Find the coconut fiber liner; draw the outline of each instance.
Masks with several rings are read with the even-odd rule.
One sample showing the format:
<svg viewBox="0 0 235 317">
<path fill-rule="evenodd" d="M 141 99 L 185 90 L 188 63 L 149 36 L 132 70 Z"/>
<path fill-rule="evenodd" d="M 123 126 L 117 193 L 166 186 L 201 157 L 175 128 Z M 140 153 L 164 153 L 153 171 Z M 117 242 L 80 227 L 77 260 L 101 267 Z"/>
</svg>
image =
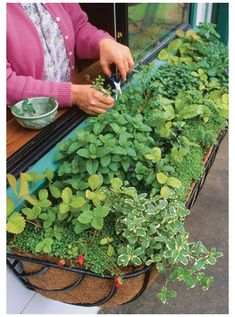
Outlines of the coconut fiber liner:
<svg viewBox="0 0 235 317">
<path fill-rule="evenodd" d="M 36 291 L 45 297 L 66 303 L 79 305 L 90 306 L 89 303 L 94 305 L 108 296 L 115 287 L 115 289 L 114 293 L 109 300 L 98 306 L 109 307 L 120 305 L 132 300 L 141 290 L 145 279 L 145 273 L 140 274 L 140 275 L 125 279 L 122 288 L 116 288 L 114 284 L 114 278 L 108 278 L 85 275 L 84 276 L 80 284 L 71 290 L 60 292 L 57 291 L 65 288 L 76 282 L 80 278 L 82 274 L 65 270 L 62 268 L 55 268 L 49 266 L 48 270 L 40 276 L 27 277 L 30 284 L 34 287 L 36 287 Z M 41 270 L 45 266 L 25 261 L 21 261 L 23 268 L 26 273 L 32 273 Z M 154 265 L 150 270 L 148 285 L 149 285 L 157 278 L 158 273 Z M 123 274 L 128 274 L 144 268 L 143 266 L 134 269 L 132 268 L 126 268 L 121 270 Z M 22 254 L 15 252 L 19 255 L 29 257 L 40 260 L 46 260 L 46 257 L 39 257 L 28 254 Z M 41 289 L 47 289 L 45 290 L 39 290 Z"/>
</svg>

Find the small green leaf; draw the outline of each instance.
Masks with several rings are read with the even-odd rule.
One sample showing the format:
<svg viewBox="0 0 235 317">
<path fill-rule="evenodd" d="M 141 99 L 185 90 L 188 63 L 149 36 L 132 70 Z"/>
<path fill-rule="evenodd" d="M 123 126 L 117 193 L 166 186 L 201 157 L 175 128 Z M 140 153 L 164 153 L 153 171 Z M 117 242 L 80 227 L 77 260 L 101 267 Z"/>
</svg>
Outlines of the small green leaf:
<svg viewBox="0 0 235 317">
<path fill-rule="evenodd" d="M 42 251 L 43 249 L 44 244 L 42 241 L 38 243 L 35 248 L 35 252 L 38 253 Z"/>
<path fill-rule="evenodd" d="M 116 193 L 123 185 L 123 183 L 121 179 L 117 178 L 112 178 L 110 181 L 113 189 Z"/>
<path fill-rule="evenodd" d="M 171 51 L 170 53 L 168 49 L 163 49 L 159 52 L 158 57 L 158 59 L 161 60 L 167 60 L 171 55 Z"/>
<path fill-rule="evenodd" d="M 88 183 L 90 187 L 93 191 L 100 187 L 102 185 L 103 181 L 103 180 L 102 176 L 95 174 L 93 175 L 91 175 L 88 179 Z"/>
<path fill-rule="evenodd" d="M 145 237 L 146 235 L 146 234 L 145 230 L 139 228 L 137 229 L 136 230 L 136 235 L 138 236 Z"/>
<path fill-rule="evenodd" d="M 179 48 L 182 44 L 183 43 L 181 39 L 176 39 L 172 41 L 171 41 L 168 46 L 168 49 L 171 51 L 175 51 L 179 49 Z"/>
<path fill-rule="evenodd" d="M 100 244 L 103 245 L 110 243 L 113 241 L 113 238 L 109 237 L 106 237 L 100 240 Z"/>
<path fill-rule="evenodd" d="M 53 171 L 47 168 L 45 172 L 45 175 L 49 181 L 50 182 L 51 182 L 54 176 L 54 175 Z"/>
<path fill-rule="evenodd" d="M 86 165 L 86 169 L 89 174 L 90 175 L 94 174 L 97 171 L 99 164 L 98 160 L 95 159 L 91 160 L 93 159 L 89 159 L 88 161 L 87 159 Z"/>
<path fill-rule="evenodd" d="M 115 254 L 114 248 L 110 245 L 108 247 L 107 254 L 110 258 L 111 257 Z"/>
<path fill-rule="evenodd" d="M 156 177 L 159 183 L 161 184 L 165 184 L 167 182 L 168 178 L 168 176 L 167 176 L 163 173 L 160 172 L 156 174 Z"/>
<path fill-rule="evenodd" d="M 102 157 L 101 156 L 100 162 L 103 167 L 105 167 L 109 165 L 111 161 L 111 156 L 109 153 L 109 155 Z"/>
<path fill-rule="evenodd" d="M 39 200 L 44 200 L 48 198 L 48 191 L 45 189 L 41 189 L 38 194 L 39 198 Z"/>
<path fill-rule="evenodd" d="M 7 198 L 7 216 L 8 216 L 13 212 L 15 207 L 15 203 L 8 197 Z"/>
<path fill-rule="evenodd" d="M 170 194 L 170 190 L 168 186 L 163 186 L 161 189 L 160 193 L 163 198 L 167 200 L 168 199 Z"/>
<path fill-rule="evenodd" d="M 86 201 L 85 198 L 79 196 L 77 197 L 73 197 L 70 203 L 70 206 L 74 208 L 80 208 L 85 205 Z"/>
<path fill-rule="evenodd" d="M 173 290 L 169 290 L 171 291 L 168 291 L 168 293 L 171 298 L 175 298 L 177 296 L 177 292 Z"/>
<path fill-rule="evenodd" d="M 105 126 L 105 124 L 102 124 L 98 122 L 97 121 L 94 125 L 94 126 L 93 130 L 95 135 L 99 135 L 101 133 Z"/>
<path fill-rule="evenodd" d="M 27 178 L 25 174 L 26 173 L 20 173 L 20 189 L 19 196 L 23 197 L 24 196 L 28 195 L 29 191 L 28 183 Z"/>
<path fill-rule="evenodd" d="M 132 260 L 131 258 L 133 264 L 136 266 L 138 266 L 142 264 L 142 263 L 141 259 L 137 256 L 132 256 Z"/>
<path fill-rule="evenodd" d="M 54 198 L 59 198 L 61 196 L 61 192 L 55 185 L 51 184 L 50 183 L 49 187 L 51 194 Z"/>
<path fill-rule="evenodd" d="M 93 212 L 95 217 L 99 217 L 103 218 L 107 216 L 109 212 L 110 208 L 107 206 L 99 206 L 101 207 L 94 208 Z"/>
<path fill-rule="evenodd" d="M 24 229 L 26 224 L 24 217 L 19 213 L 18 212 L 14 212 L 9 218 L 7 222 L 7 231 L 14 234 L 18 234 L 22 232 L 23 232 Z"/>
<path fill-rule="evenodd" d="M 79 149 L 76 153 L 80 156 L 85 158 L 89 158 L 90 156 L 89 151 L 86 149 Z"/>
<path fill-rule="evenodd" d="M 93 227 L 98 230 L 100 230 L 104 227 L 103 226 L 104 221 L 102 217 L 94 217 L 92 220 L 91 224 L 92 226 Z"/>
<path fill-rule="evenodd" d="M 59 210 L 61 214 L 64 214 L 68 212 L 69 210 L 69 205 L 65 204 L 66 203 L 61 203 L 59 206 Z"/>
<path fill-rule="evenodd" d="M 73 194 L 72 195 L 72 190 L 68 187 L 66 187 L 62 192 L 61 197 L 63 201 L 65 204 L 69 204 L 72 198 Z"/>
<path fill-rule="evenodd" d="M 7 174 L 7 179 L 9 184 L 13 190 L 15 194 L 16 196 L 17 194 L 17 185 L 16 178 L 11 174 Z"/>
<path fill-rule="evenodd" d="M 22 209 L 22 213 L 26 215 L 26 217 L 28 220 L 32 220 L 36 219 L 39 215 L 41 211 L 41 208 L 37 206 L 34 206 L 32 209 L 28 208 L 24 208 Z"/>
<path fill-rule="evenodd" d="M 129 262 L 130 259 L 128 255 L 126 254 L 121 254 L 123 255 L 119 255 L 118 260 L 118 264 L 125 266 L 127 266 Z"/>
<path fill-rule="evenodd" d="M 79 222 L 86 224 L 86 223 L 90 223 L 93 218 L 93 216 L 92 211 L 89 210 L 84 212 L 78 217 Z"/>
<path fill-rule="evenodd" d="M 178 188 L 182 185 L 181 181 L 177 178 L 173 177 L 169 177 L 167 180 L 167 185 L 168 185 L 174 188 Z"/>
</svg>

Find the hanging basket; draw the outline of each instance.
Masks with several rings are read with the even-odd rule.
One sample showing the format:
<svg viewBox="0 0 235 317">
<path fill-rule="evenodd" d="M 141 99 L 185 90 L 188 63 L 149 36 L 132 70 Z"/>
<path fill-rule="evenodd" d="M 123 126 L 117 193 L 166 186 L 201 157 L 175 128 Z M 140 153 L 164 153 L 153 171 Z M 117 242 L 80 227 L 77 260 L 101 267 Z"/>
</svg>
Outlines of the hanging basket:
<svg viewBox="0 0 235 317">
<path fill-rule="evenodd" d="M 51 258 L 54 262 L 50 262 L 42 257 L 38 257 L 30 254 L 22 254 L 18 252 L 14 254 L 9 254 L 7 258 L 13 258 L 14 262 L 10 265 L 14 270 L 18 277 L 22 280 L 26 287 L 39 293 L 48 298 L 75 305 L 84 306 L 96 306 L 111 307 L 131 302 L 142 294 L 148 284 L 151 284 L 156 278 L 158 274 L 155 266 L 146 267 L 142 266 L 138 268 L 126 268 L 122 269 L 124 282 L 123 287 L 116 289 L 114 275 L 101 275 L 79 268 L 72 268 L 67 265 L 59 268 L 56 264 L 59 259 Z"/>
<path fill-rule="evenodd" d="M 154 265 L 149 267 L 141 266 L 138 268 L 128 267 L 120 270 L 123 272 L 124 285 L 120 288 L 116 288 L 115 283 L 114 276 L 106 274 L 101 275 L 96 273 L 79 268 L 71 267 L 68 262 L 62 267 L 57 266 L 58 259 L 32 255 L 32 254 L 13 253 L 7 253 L 7 260 L 8 264 L 17 277 L 19 278 L 26 287 L 39 293 L 45 297 L 70 304 L 89 307 L 94 306 L 110 307 L 128 303 L 136 299 L 143 293 L 147 286 L 151 284 L 156 278 L 158 273 Z M 195 202 L 199 192 L 203 185 L 216 156 L 220 144 L 228 130 L 223 129 L 218 137 L 217 144 L 211 146 L 205 156 L 203 162 L 205 169 L 204 173 L 200 180 L 192 183 L 191 190 L 184 204 L 189 210 Z"/>
</svg>

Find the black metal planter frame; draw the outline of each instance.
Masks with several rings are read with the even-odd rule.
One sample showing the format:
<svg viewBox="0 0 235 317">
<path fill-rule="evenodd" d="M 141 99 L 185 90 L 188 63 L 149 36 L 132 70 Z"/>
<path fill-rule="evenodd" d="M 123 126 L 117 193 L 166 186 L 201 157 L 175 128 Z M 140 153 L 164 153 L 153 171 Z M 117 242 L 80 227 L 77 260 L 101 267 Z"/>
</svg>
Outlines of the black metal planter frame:
<svg viewBox="0 0 235 317">
<path fill-rule="evenodd" d="M 106 274 L 102 275 L 97 274 L 93 272 L 87 270 L 75 268 L 67 266 L 59 267 L 54 263 L 51 262 L 28 258 L 10 253 L 7 253 L 7 263 L 10 268 L 23 284 L 27 288 L 34 291 L 61 292 L 69 291 L 79 286 L 83 280 L 85 276 L 93 276 L 97 278 L 106 279 L 112 280 L 112 287 L 108 295 L 99 301 L 92 303 L 78 303 L 72 305 L 75 305 L 89 307 L 102 305 L 103 304 L 110 300 L 117 290 L 115 286 L 114 276 Z M 30 277 L 37 276 L 41 276 L 48 271 L 50 267 L 68 271 L 79 274 L 78 279 L 70 285 L 60 289 L 49 290 L 36 287 L 31 284 L 28 279 Z M 203 175 L 200 180 L 195 183 L 190 195 L 185 204 L 186 208 L 190 209 L 194 204 L 203 185 L 210 169 L 214 161 L 221 142 L 226 134 L 227 129 L 223 129 L 220 134 L 217 140 L 217 144 L 213 145 L 211 152 L 205 164 L 205 170 Z M 135 300 L 143 293 L 146 288 L 148 284 L 152 266 L 149 266 L 137 271 L 132 273 L 123 275 L 123 279 L 130 279 L 140 275 L 144 273 L 144 278 L 142 286 L 138 293 L 132 298 L 128 301 L 123 304 L 125 304 Z M 43 267 L 41 269 L 34 272 L 28 273 L 25 272 L 22 265 L 22 262 L 27 262 L 41 265 Z"/>
</svg>

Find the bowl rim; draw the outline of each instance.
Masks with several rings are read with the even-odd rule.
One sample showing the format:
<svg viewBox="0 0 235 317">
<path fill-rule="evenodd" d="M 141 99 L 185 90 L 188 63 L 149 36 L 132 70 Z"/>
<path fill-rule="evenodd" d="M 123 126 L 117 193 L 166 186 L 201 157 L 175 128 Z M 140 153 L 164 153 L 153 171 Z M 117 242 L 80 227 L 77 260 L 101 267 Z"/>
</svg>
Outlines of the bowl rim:
<svg viewBox="0 0 235 317">
<path fill-rule="evenodd" d="M 11 112 L 13 116 L 20 119 L 29 120 L 37 120 L 45 117 L 51 114 L 57 110 L 58 108 L 58 101 L 53 97 L 46 97 L 40 96 L 42 97 L 38 97 L 26 98 L 19 101 L 10 107 L 11 108 Z M 12 107 L 18 105 L 18 104 L 23 102 L 26 99 L 30 101 L 30 100 L 39 99 L 50 99 L 48 98 L 53 98 L 55 105 L 53 109 L 48 112 L 47 112 L 44 114 L 36 116 L 28 117 L 16 115 L 12 110 Z"/>
</svg>

